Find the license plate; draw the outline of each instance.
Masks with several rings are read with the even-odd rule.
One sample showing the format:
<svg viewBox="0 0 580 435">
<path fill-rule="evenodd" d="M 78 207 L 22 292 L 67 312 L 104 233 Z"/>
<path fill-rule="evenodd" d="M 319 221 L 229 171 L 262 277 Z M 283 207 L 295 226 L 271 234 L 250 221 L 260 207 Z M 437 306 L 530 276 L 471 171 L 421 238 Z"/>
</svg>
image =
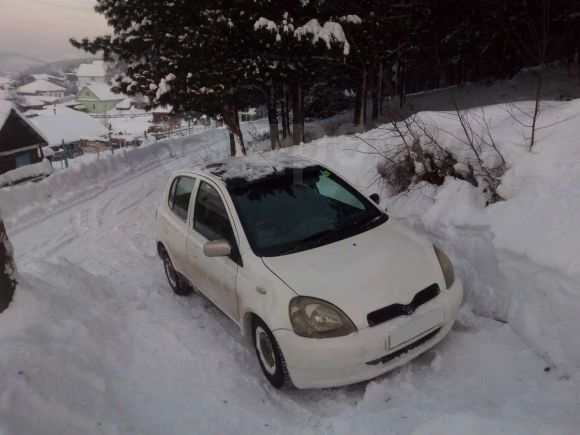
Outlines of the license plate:
<svg viewBox="0 0 580 435">
<path fill-rule="evenodd" d="M 418 336 L 430 331 L 443 323 L 444 319 L 444 311 L 443 307 L 438 307 L 438 308 L 419 316 L 395 329 L 388 337 L 388 349 L 394 349 Z"/>
</svg>

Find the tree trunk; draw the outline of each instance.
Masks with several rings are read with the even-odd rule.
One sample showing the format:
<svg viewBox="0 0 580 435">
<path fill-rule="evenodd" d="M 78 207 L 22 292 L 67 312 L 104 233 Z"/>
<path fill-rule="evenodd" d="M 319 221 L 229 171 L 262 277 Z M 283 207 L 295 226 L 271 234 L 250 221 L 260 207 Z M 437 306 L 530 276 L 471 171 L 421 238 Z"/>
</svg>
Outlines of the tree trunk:
<svg viewBox="0 0 580 435">
<path fill-rule="evenodd" d="M 360 119 L 361 119 L 362 101 L 363 100 L 362 96 L 362 92 L 360 88 L 356 90 L 355 102 L 354 121 L 354 125 L 359 125 Z"/>
<path fill-rule="evenodd" d="M 284 83 L 282 91 L 283 94 L 280 103 L 281 110 L 282 126 L 282 138 L 285 146 L 286 139 L 289 135 L 289 121 L 287 113 L 287 99 L 286 86 Z"/>
<path fill-rule="evenodd" d="M 383 102 L 383 97 L 384 75 L 384 68 L 382 59 L 379 63 L 379 66 L 377 80 L 377 90 L 376 94 L 377 104 L 378 117 L 382 116 Z"/>
<path fill-rule="evenodd" d="M 286 84 L 284 86 L 284 96 L 285 112 L 286 120 L 287 136 L 289 137 L 291 133 L 290 130 L 290 100 L 288 88 Z"/>
<path fill-rule="evenodd" d="M 398 75 L 399 79 L 398 88 L 398 95 L 400 104 L 400 108 L 403 108 L 406 103 L 406 59 L 404 56 L 399 62 L 399 71 Z"/>
<path fill-rule="evenodd" d="M 366 66 L 363 66 L 362 78 L 361 89 L 361 101 L 360 118 L 358 124 L 364 126 L 366 122 L 366 117 L 367 95 L 367 73 Z"/>
<path fill-rule="evenodd" d="M 275 88 L 272 82 L 270 86 L 268 109 L 268 115 L 270 131 L 271 149 L 279 149 L 280 147 L 279 127 L 277 113 L 277 105 Z"/>
<path fill-rule="evenodd" d="M 223 108 L 223 114 L 224 122 L 230 134 L 230 152 L 232 156 L 241 156 L 246 154 L 246 151 L 240 125 L 238 111 L 236 105 L 232 103 L 226 103 Z"/>
<path fill-rule="evenodd" d="M 233 133 L 230 132 L 229 134 L 230 150 L 230 154 L 231 156 L 235 156 L 236 154 L 236 150 L 235 139 Z"/>
<path fill-rule="evenodd" d="M 371 118 L 372 116 L 372 121 L 376 121 L 378 118 L 379 109 L 378 106 L 378 94 L 376 90 L 373 90 L 372 95 L 372 113 Z"/>
<path fill-rule="evenodd" d="M 542 72 L 535 74 L 537 82 L 534 110 L 532 118 L 531 134 L 530 143 L 530 150 L 531 152 L 535 144 L 536 139 L 536 135 L 537 123 L 540 113 L 541 97 L 543 83 Z"/>
<path fill-rule="evenodd" d="M 6 309 L 12 300 L 16 285 L 16 281 L 15 277 L 16 271 L 13 259 L 13 254 L 12 247 L 8 239 L 3 221 L 0 215 L 0 313 Z"/>
<path fill-rule="evenodd" d="M 302 103 L 303 96 L 302 95 L 302 87 L 300 83 L 293 85 L 292 92 L 293 122 L 293 142 L 292 140 L 293 145 L 297 145 L 304 141 L 304 117 Z"/>
</svg>

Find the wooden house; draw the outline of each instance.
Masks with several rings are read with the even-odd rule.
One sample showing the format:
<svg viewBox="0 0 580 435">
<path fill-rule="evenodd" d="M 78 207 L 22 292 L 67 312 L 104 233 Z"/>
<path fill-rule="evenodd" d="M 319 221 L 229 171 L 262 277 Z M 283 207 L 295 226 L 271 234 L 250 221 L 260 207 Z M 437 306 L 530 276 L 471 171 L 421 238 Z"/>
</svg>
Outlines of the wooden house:
<svg viewBox="0 0 580 435">
<path fill-rule="evenodd" d="M 43 158 L 41 147 L 46 145 L 47 141 L 43 135 L 20 111 L 16 109 L 12 103 L 5 101 L 0 101 L 0 174 L 28 165 L 41 162 Z"/>
</svg>

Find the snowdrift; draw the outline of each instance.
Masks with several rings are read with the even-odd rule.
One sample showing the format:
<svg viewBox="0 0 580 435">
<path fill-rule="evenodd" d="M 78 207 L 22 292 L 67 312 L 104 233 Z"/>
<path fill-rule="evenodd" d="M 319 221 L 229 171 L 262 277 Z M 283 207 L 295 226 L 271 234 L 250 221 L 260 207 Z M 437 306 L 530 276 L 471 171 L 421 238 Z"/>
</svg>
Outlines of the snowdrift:
<svg viewBox="0 0 580 435">
<path fill-rule="evenodd" d="M 46 177 L 52 174 L 53 170 L 50 160 L 44 159 L 41 162 L 24 166 L 5 173 L 0 175 L 0 187 L 7 186 L 20 182 L 33 179 L 39 177 Z"/>
</svg>

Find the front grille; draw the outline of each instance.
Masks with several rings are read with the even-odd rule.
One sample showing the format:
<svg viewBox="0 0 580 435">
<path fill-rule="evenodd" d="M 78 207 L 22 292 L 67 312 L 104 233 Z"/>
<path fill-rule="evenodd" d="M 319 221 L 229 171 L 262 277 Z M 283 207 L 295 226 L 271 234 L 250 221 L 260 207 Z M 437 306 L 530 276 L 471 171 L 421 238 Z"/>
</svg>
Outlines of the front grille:
<svg viewBox="0 0 580 435">
<path fill-rule="evenodd" d="M 420 346 L 436 336 L 441 328 L 438 328 L 420 339 L 397 351 L 375 360 L 365 363 L 368 365 L 373 365 L 384 364 Z"/>
<path fill-rule="evenodd" d="M 438 284 L 433 284 L 416 294 L 412 301 L 408 305 L 398 304 L 394 304 L 372 312 L 367 315 L 367 320 L 370 327 L 374 326 L 388 321 L 400 316 L 407 316 L 413 314 L 417 308 L 433 299 L 440 294 L 440 289 Z"/>
</svg>

